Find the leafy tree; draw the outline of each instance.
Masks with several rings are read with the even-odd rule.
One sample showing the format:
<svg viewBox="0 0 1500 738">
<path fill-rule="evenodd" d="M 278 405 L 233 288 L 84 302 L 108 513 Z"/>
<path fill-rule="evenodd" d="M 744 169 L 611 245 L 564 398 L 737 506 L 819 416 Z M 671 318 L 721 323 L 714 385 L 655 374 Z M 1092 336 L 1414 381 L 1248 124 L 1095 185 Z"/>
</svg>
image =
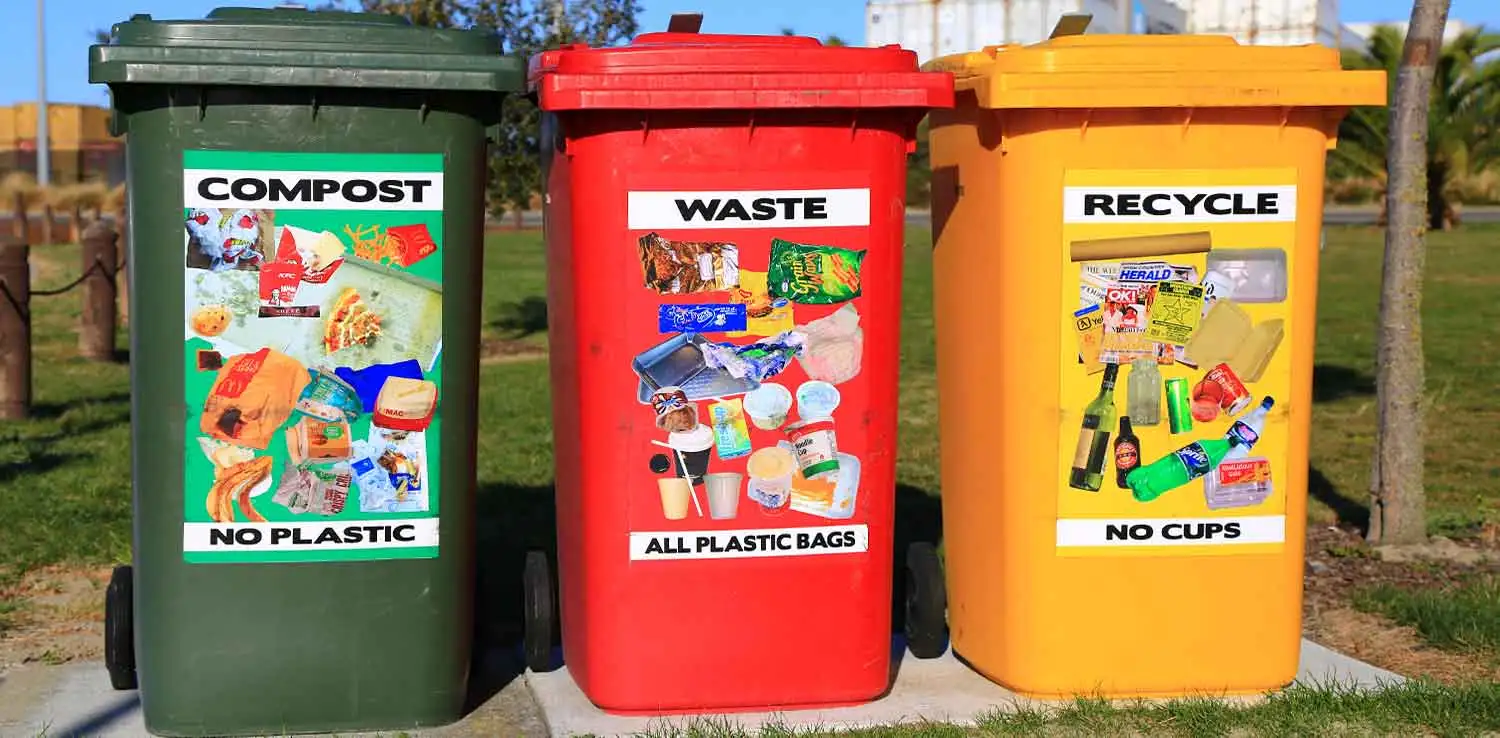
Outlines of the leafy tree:
<svg viewBox="0 0 1500 738">
<path fill-rule="evenodd" d="M 325 4 L 326 9 L 348 8 L 350 3 L 367 12 L 403 15 L 417 25 L 444 28 L 471 28 L 485 30 L 498 35 L 505 53 L 525 60 L 539 52 L 566 44 L 579 43 L 591 46 L 613 46 L 627 40 L 637 33 L 638 0 L 358 0 Z M 542 189 L 542 176 L 538 161 L 541 113 L 526 96 L 510 96 L 504 102 L 498 139 L 493 148 L 487 188 L 489 208 L 493 214 L 509 209 L 519 227 L 523 213 Z"/>
<path fill-rule="evenodd" d="M 849 46 L 842 38 L 834 34 L 823 37 L 822 42 L 823 46 L 838 47 Z M 783 27 L 781 30 L 781 35 L 786 36 L 795 36 L 799 34 L 791 27 Z"/>
<path fill-rule="evenodd" d="M 1491 54 L 1500 49 L 1500 36 L 1479 28 L 1463 32 L 1442 47 L 1434 63 L 1426 132 L 1427 184 L 1427 226 L 1442 230 L 1457 224 L 1460 218 L 1455 204 L 1458 184 L 1466 177 L 1476 175 L 1500 161 L 1500 140 L 1495 123 L 1500 116 L 1500 68 Z M 1390 144 L 1390 109 L 1382 107 L 1354 108 L 1341 124 L 1339 143 L 1330 162 L 1330 177 L 1363 176 L 1384 183 L 1387 178 L 1386 159 Z M 1345 52 L 1345 67 L 1386 70 L 1393 90 L 1398 78 L 1404 42 L 1401 30 L 1383 25 L 1374 30 L 1365 50 Z"/>
</svg>

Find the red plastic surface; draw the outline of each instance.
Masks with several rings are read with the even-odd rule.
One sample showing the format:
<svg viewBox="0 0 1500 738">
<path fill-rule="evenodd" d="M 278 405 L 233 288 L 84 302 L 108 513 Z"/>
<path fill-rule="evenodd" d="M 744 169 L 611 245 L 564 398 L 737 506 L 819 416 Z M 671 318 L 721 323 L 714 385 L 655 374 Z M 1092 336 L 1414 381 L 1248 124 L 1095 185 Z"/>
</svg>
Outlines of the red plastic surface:
<svg viewBox="0 0 1500 738">
<path fill-rule="evenodd" d="M 916 71 L 916 54 L 894 45 L 875 48 L 827 47 L 810 37 L 754 36 L 719 34 L 652 33 L 639 36 L 630 46 L 592 49 L 576 46 L 547 51 L 531 58 L 528 80 L 544 109 L 555 111 L 582 109 L 720 109 L 821 107 L 826 108 L 913 108 L 950 107 L 953 95 L 950 75 Z"/>
<path fill-rule="evenodd" d="M 559 571 L 564 654 L 570 673 L 593 703 L 608 711 L 635 714 L 746 710 L 854 703 L 876 698 L 888 687 L 891 649 L 892 541 L 906 151 L 922 110 L 648 111 L 577 111 L 564 104 L 555 120 L 561 132 L 549 163 L 547 225 Z M 658 323 L 661 306 L 732 304 L 734 298 L 716 270 L 702 292 L 678 293 L 685 279 L 648 284 L 638 242 L 652 232 L 669 241 L 734 243 L 740 274 L 769 271 L 772 238 L 864 252 L 858 297 L 832 304 L 792 303 L 792 322 L 798 329 L 852 304 L 864 336 L 859 375 L 836 383 L 842 399 L 834 413 L 838 450 L 860 460 L 860 477 L 852 517 L 834 520 L 791 508 L 772 514 L 750 498 L 742 480 L 735 519 L 711 520 L 705 485 L 693 488 L 704 516 L 689 507 L 686 519 L 668 520 L 657 481 L 676 472 L 657 472 L 649 462 L 669 435 L 657 426 L 653 405 L 642 402 L 636 358 L 675 334 Z M 867 211 L 839 226 L 796 219 L 742 223 L 733 227 L 667 227 L 676 210 L 662 193 L 718 193 L 722 199 L 787 190 L 867 190 Z M 807 533 L 866 530 L 867 550 L 799 549 L 790 555 L 690 557 L 671 551 L 676 545 L 698 553 L 698 533 L 719 542 L 750 529 Z M 800 359 L 763 381 L 795 391 L 809 376 Z M 706 471 L 747 473 L 747 456 L 724 458 L 715 444 Z M 748 425 L 749 444 L 758 451 L 786 438 L 784 432 Z M 743 345 L 766 338 L 705 331 L 708 341 Z M 695 401 L 702 424 L 711 424 L 711 399 Z M 666 541 L 668 551 L 642 552 L 643 541 Z M 639 195 L 666 203 L 651 217 Z M 847 202 L 828 212 L 848 216 Z M 805 47 L 796 39 L 770 45 Z M 785 423 L 799 419 L 796 402 Z"/>
</svg>

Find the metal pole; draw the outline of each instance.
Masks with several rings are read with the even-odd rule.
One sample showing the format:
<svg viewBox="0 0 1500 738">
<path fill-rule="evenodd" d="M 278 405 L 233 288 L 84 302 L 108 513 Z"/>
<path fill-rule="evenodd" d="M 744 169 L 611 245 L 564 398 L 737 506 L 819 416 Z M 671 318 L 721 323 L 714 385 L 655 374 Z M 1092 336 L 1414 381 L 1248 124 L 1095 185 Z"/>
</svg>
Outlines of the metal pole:
<svg viewBox="0 0 1500 738">
<path fill-rule="evenodd" d="M 38 113 L 36 150 L 37 181 L 39 186 L 46 187 L 50 185 L 50 141 L 48 121 L 49 113 L 46 84 L 45 24 L 44 15 L 44 0 L 37 0 L 37 52 L 38 74 Z"/>
</svg>

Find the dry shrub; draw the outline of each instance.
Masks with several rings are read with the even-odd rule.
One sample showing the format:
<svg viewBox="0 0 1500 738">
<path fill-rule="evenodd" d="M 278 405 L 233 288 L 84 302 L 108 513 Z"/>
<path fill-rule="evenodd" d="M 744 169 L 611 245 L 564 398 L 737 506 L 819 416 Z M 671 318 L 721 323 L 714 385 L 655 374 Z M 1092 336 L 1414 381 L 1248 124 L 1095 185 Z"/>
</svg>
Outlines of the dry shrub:
<svg viewBox="0 0 1500 738">
<path fill-rule="evenodd" d="M 1325 197 L 1329 202 L 1337 204 L 1366 204 L 1378 201 L 1382 193 L 1383 188 L 1381 182 L 1368 178 L 1347 178 L 1336 180 L 1329 179 L 1325 184 Z"/>
<path fill-rule="evenodd" d="M 1500 172 L 1492 169 L 1482 172 L 1475 176 L 1461 177 L 1450 185 L 1452 196 L 1461 203 L 1472 205 L 1485 205 L 1500 204 Z"/>
<path fill-rule="evenodd" d="M 111 213 L 123 213 L 126 206 L 126 189 L 124 184 L 120 184 L 108 190 L 103 200 L 103 211 Z"/>
<path fill-rule="evenodd" d="M 18 193 L 22 195 L 28 209 L 41 204 L 43 194 L 33 175 L 19 171 L 6 174 L 0 181 L 0 208 L 9 209 Z"/>
<path fill-rule="evenodd" d="M 48 194 L 50 203 L 56 208 L 65 210 L 76 207 L 82 209 L 91 209 L 95 207 L 102 207 L 109 195 L 110 191 L 109 187 L 101 182 L 87 182 L 52 188 Z"/>
</svg>

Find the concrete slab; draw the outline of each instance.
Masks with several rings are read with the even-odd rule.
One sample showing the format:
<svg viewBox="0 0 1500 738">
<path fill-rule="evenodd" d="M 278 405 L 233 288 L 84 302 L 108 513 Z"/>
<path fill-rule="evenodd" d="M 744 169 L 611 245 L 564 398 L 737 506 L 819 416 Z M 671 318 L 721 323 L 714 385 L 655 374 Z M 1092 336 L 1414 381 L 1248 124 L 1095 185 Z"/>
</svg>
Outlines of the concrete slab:
<svg viewBox="0 0 1500 738">
<path fill-rule="evenodd" d="M 0 738 L 151 738 L 145 727 L 138 692 L 112 690 L 103 663 L 81 663 L 54 667 L 27 667 L 0 674 Z M 479 672 L 474 678 L 487 681 L 484 701 L 460 722 L 446 727 L 417 731 L 402 731 L 400 735 L 418 738 L 545 738 L 549 733 L 523 680 L 514 677 L 515 669 L 507 667 Z M 385 738 L 398 733 L 364 734 L 339 733 L 337 738 Z"/>
<path fill-rule="evenodd" d="M 886 697 L 866 705 L 821 710 L 686 717 L 623 717 L 606 714 L 591 704 L 564 668 L 545 674 L 527 672 L 525 679 L 539 705 L 553 738 L 590 735 L 600 738 L 635 736 L 643 732 L 666 732 L 705 723 L 753 730 L 765 727 L 838 729 L 927 721 L 973 724 L 979 716 L 996 711 L 1049 704 L 1015 694 L 985 679 L 958 661 L 950 652 L 935 660 L 919 660 L 908 656 L 900 661 L 892 688 Z M 1404 681 L 1400 676 L 1337 653 L 1303 639 L 1297 682 L 1312 686 L 1338 685 L 1371 689 Z M 1226 699 L 1247 704 L 1263 698 L 1251 696 Z"/>
<path fill-rule="evenodd" d="M 1013 694 L 977 675 L 950 655 L 932 661 L 902 658 L 890 696 L 867 705 L 838 709 L 688 718 L 624 718 L 607 715 L 591 705 L 564 669 L 546 674 L 528 673 L 524 679 L 512 679 L 513 665 L 504 656 L 493 659 L 475 678 L 489 682 L 482 704 L 461 722 L 444 728 L 406 732 L 412 738 L 533 738 L 593 735 L 604 738 L 707 721 L 751 729 L 773 725 L 792 727 L 855 727 L 925 719 L 970 724 L 983 713 L 1038 703 Z M 114 692 L 102 663 L 84 663 L 53 667 L 28 667 L 0 674 L 0 736 L 8 738 L 151 738 L 145 729 L 137 692 Z M 1304 640 L 1299 681 L 1309 684 L 1337 684 L 1374 688 L 1403 679 Z M 360 738 L 346 733 L 339 738 Z"/>
</svg>

